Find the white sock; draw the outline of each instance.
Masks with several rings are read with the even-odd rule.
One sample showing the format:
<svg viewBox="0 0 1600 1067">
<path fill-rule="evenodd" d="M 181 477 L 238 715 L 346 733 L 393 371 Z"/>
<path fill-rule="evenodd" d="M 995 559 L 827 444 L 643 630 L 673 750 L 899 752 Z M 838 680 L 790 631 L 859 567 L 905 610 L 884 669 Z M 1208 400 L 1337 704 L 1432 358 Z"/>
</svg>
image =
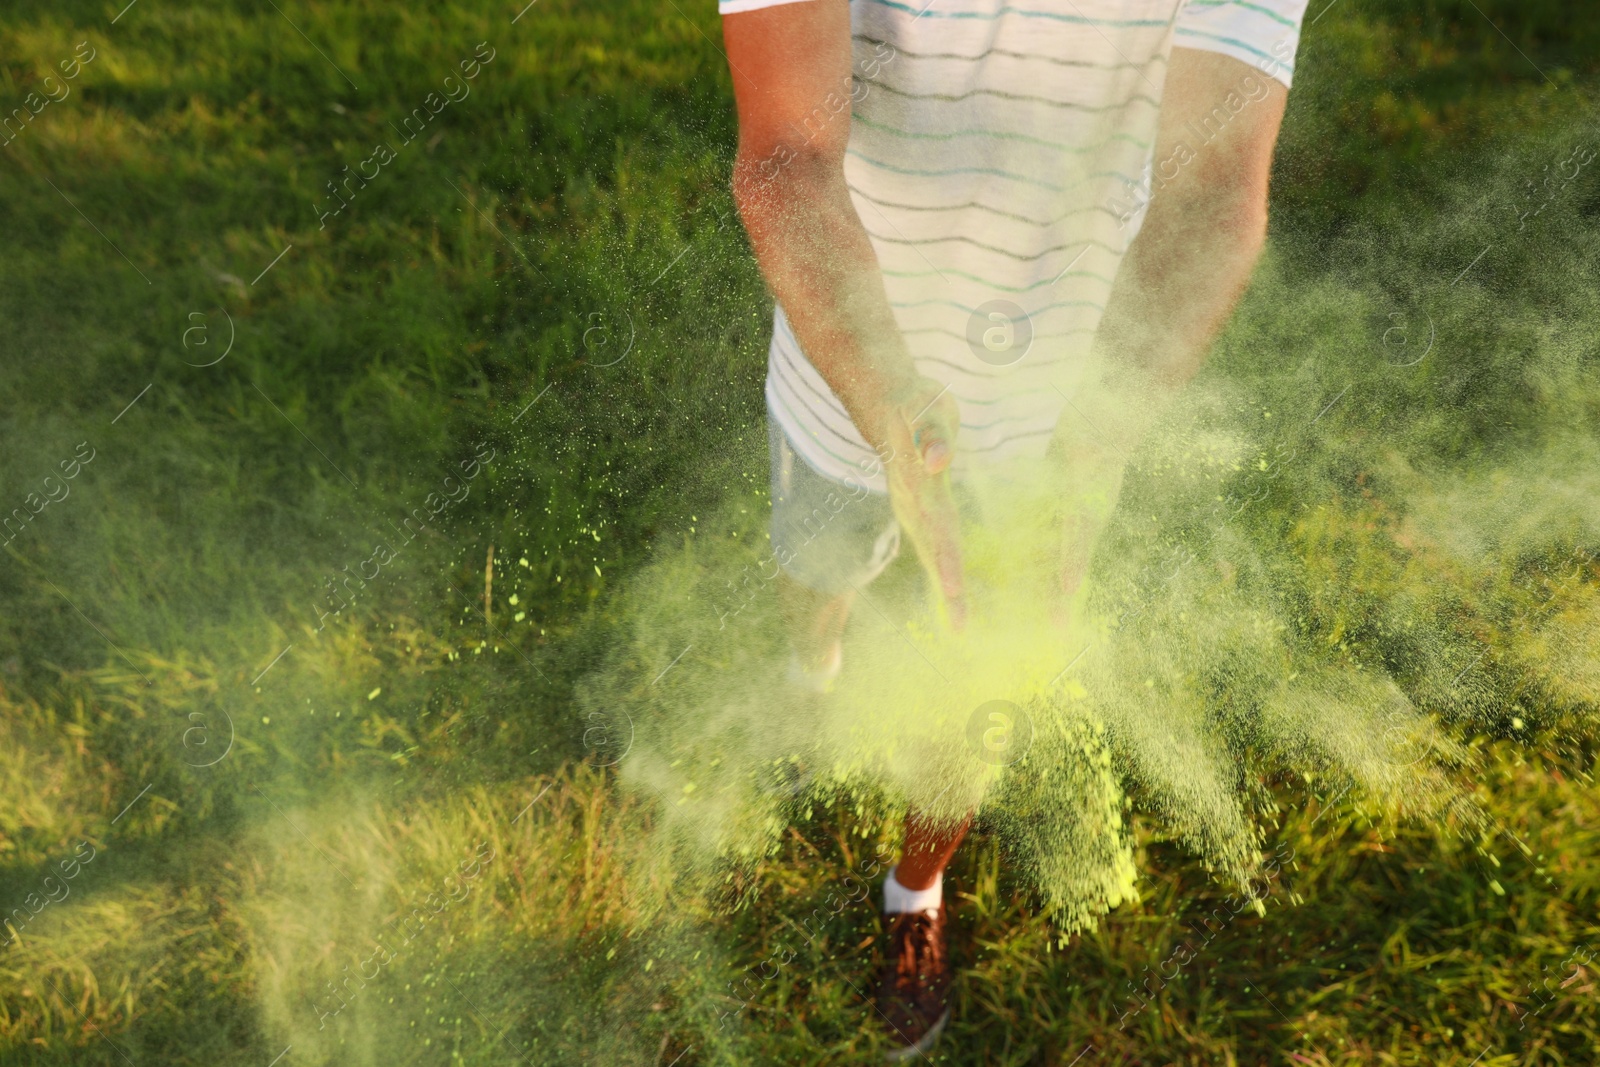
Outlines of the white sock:
<svg viewBox="0 0 1600 1067">
<path fill-rule="evenodd" d="M 896 914 L 910 912 L 936 910 L 942 906 L 942 871 L 935 879 L 932 885 L 922 890 L 913 890 L 902 885 L 895 876 L 897 866 L 891 868 L 884 882 L 884 899 L 883 910 L 885 914 Z"/>
</svg>

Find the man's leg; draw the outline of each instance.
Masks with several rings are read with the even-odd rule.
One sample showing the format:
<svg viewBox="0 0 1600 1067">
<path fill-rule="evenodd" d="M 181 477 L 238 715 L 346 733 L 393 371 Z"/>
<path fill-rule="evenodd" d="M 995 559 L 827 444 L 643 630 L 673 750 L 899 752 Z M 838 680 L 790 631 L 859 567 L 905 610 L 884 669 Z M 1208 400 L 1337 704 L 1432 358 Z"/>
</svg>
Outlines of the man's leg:
<svg viewBox="0 0 1600 1067">
<path fill-rule="evenodd" d="M 855 596 L 854 589 L 835 594 L 817 591 L 781 573 L 778 580 L 780 607 L 788 634 L 800 668 L 809 677 L 826 677 L 838 669 L 842 636 Z"/>
<path fill-rule="evenodd" d="M 917 892 L 929 890 L 942 881 L 942 874 L 969 829 L 972 817 L 970 813 L 957 824 L 935 823 L 924 820 L 914 810 L 906 816 L 902 857 L 890 876 L 903 888 Z"/>
<path fill-rule="evenodd" d="M 771 426 L 773 506 L 772 541 L 784 569 L 779 578 L 779 607 L 792 650 L 791 681 L 812 691 L 825 692 L 842 667 L 842 637 L 856 596 L 889 564 L 899 549 L 899 532 L 885 497 L 854 495 L 839 507 L 841 487 L 810 468 L 792 451 L 780 428 Z M 929 1047 L 947 1020 L 950 970 L 946 954 L 941 874 L 965 833 L 970 817 L 957 825 L 930 822 L 913 813 L 908 816 L 901 862 L 886 875 L 883 889 L 888 964 L 878 983 L 878 1008 L 899 1051 L 891 1058 L 910 1058 Z"/>
<path fill-rule="evenodd" d="M 836 669 L 840 643 L 856 593 L 852 590 L 839 594 L 818 592 L 782 574 L 779 579 L 781 605 L 790 639 L 802 670 L 815 678 Z M 936 884 L 970 826 L 970 815 L 958 824 L 938 823 L 922 819 L 914 810 L 906 816 L 902 855 L 892 878 L 907 890 L 927 891 Z"/>
<path fill-rule="evenodd" d="M 794 452 L 776 419 L 769 412 L 772 512 L 770 534 L 776 558 L 781 562 L 778 583 L 779 610 L 794 654 L 790 679 L 809 689 L 825 691 L 842 666 L 841 638 L 857 591 L 873 581 L 899 553 L 899 530 L 886 494 L 869 492 L 860 482 L 845 484 L 822 475 Z"/>
<path fill-rule="evenodd" d="M 946 910 L 943 896 L 942 873 L 969 827 L 971 815 L 955 824 L 931 822 L 912 811 L 906 818 L 905 839 L 900 862 L 890 870 L 884 882 L 883 903 L 887 961 L 877 986 L 877 1008 L 896 1047 L 889 1060 L 904 1061 L 926 1053 L 937 1039 L 949 1017 L 952 973 L 947 951 Z"/>
</svg>

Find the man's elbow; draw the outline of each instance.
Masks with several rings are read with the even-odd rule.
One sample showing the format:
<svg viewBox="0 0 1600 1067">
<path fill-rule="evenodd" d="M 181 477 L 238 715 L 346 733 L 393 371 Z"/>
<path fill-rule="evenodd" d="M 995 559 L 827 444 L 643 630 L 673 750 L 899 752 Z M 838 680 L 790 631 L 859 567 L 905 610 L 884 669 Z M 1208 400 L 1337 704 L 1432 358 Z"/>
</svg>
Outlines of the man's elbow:
<svg viewBox="0 0 1600 1067">
<path fill-rule="evenodd" d="M 1225 212 L 1223 226 L 1224 239 L 1243 263 L 1253 265 L 1260 256 L 1265 246 L 1268 228 L 1268 206 L 1264 196 L 1251 195 Z"/>
<path fill-rule="evenodd" d="M 1208 264 L 1208 270 L 1249 273 L 1264 248 L 1267 229 L 1267 207 L 1263 197 L 1243 192 L 1210 191 L 1199 195 L 1159 196 L 1152 200 L 1150 210 L 1141 228 L 1138 241 L 1146 256 L 1155 255 L 1162 259 L 1174 257 L 1187 262 Z"/>
<path fill-rule="evenodd" d="M 791 148 L 782 142 L 762 142 L 759 148 L 741 145 L 735 160 L 732 176 L 733 194 L 737 203 L 753 200 L 769 191 L 767 187 L 781 175 L 782 171 L 793 163 L 795 154 Z"/>
<path fill-rule="evenodd" d="M 832 146 L 804 143 L 793 147 L 781 141 L 763 141 L 753 145 L 741 145 L 733 167 L 732 194 L 735 205 L 748 229 L 756 229 L 801 197 L 816 198 L 834 183 L 843 183 L 843 153 Z"/>
</svg>

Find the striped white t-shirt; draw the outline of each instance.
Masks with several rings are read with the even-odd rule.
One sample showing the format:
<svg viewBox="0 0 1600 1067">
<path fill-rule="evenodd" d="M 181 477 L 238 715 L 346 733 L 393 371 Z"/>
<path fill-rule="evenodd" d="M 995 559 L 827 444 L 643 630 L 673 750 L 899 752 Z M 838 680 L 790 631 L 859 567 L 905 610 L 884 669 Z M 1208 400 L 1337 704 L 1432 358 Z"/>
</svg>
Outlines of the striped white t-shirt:
<svg viewBox="0 0 1600 1067">
<path fill-rule="evenodd" d="M 1168 54 L 1173 45 L 1226 53 L 1250 65 L 1234 91 L 1223 94 L 1192 150 L 1264 95 L 1266 76 L 1290 84 L 1304 0 L 850 0 L 855 76 L 845 174 L 858 214 L 871 237 L 891 305 L 919 372 L 949 387 L 962 415 L 953 471 L 957 476 L 973 465 L 1042 454 L 1080 370 L 1118 268 L 1149 198 L 1151 160 Z M 798 454 L 823 475 L 887 490 L 876 457 L 822 377 L 805 357 L 779 306 L 769 355 L 766 402 Z M 783 3 L 838 0 L 721 0 L 722 15 Z"/>
</svg>

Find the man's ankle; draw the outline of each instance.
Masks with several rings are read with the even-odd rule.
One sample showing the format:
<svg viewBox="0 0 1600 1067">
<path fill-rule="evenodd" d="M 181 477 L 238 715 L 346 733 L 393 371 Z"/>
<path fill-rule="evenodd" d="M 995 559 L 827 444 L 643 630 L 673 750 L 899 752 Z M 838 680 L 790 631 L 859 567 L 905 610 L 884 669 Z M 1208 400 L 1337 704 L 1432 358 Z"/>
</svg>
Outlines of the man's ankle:
<svg viewBox="0 0 1600 1067">
<path fill-rule="evenodd" d="M 926 888 L 912 889 L 905 886 L 896 877 L 898 866 L 891 868 L 884 882 L 883 905 L 884 913 L 889 914 L 934 910 L 942 907 L 942 871 L 938 872 Z"/>
</svg>

